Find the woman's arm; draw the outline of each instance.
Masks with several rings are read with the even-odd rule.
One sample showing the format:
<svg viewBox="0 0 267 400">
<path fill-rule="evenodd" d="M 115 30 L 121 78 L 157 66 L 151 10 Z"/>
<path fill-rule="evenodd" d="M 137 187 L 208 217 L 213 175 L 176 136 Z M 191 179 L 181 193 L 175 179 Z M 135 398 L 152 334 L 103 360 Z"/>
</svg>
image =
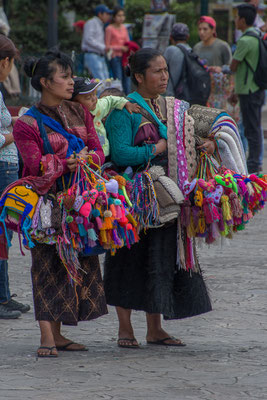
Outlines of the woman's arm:
<svg viewBox="0 0 267 400">
<path fill-rule="evenodd" d="M 92 154 L 91 154 L 93 162 L 99 165 L 102 165 L 105 161 L 105 156 L 99 140 L 96 132 L 95 129 L 93 121 L 93 117 L 89 111 L 84 107 L 83 107 L 85 115 L 85 124 L 87 128 L 87 134 L 88 132 L 87 141 L 85 144 L 88 148 L 88 152 L 92 151 Z"/>
<path fill-rule="evenodd" d="M 5 134 L 6 135 L 0 134 L 0 149 L 5 147 L 14 142 L 14 139 L 12 131 L 11 133 Z"/>
<path fill-rule="evenodd" d="M 111 148 L 111 158 L 118 166 L 126 166 L 130 165 L 132 166 L 145 164 L 151 159 L 153 159 L 158 152 L 164 151 L 162 142 L 158 145 L 150 144 L 145 144 L 142 146 L 134 146 L 134 136 L 138 129 L 141 119 L 141 114 L 129 114 L 126 110 L 120 111 L 114 110 L 108 118 L 105 126 L 107 130 Z"/>
<path fill-rule="evenodd" d="M 30 175 L 37 176 L 41 175 L 40 163 L 45 155 L 43 155 L 43 143 L 38 131 L 37 127 L 31 126 L 19 119 L 16 123 L 13 131 L 14 139 L 23 160 L 23 162 L 29 172 Z M 67 161 L 66 159 L 61 159 L 56 155 L 54 153 L 53 157 L 57 159 L 57 164 L 60 164 L 63 174 L 68 172 Z"/>
</svg>

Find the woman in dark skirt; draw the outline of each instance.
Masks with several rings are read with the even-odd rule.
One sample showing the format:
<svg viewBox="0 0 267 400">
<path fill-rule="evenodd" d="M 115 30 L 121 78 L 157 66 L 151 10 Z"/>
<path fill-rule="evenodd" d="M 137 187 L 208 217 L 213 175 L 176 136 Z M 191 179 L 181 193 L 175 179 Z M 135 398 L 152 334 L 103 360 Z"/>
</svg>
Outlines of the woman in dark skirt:
<svg viewBox="0 0 267 400">
<path fill-rule="evenodd" d="M 70 340 L 61 335 L 61 324 L 72 325 L 77 325 L 79 321 L 87 321 L 101 316 L 107 313 L 105 298 L 98 257 L 94 256 L 84 257 L 80 259 L 81 270 L 80 274 L 81 284 L 70 282 L 67 272 L 56 250 L 56 245 L 38 244 L 31 250 L 32 260 L 32 275 L 35 316 L 39 323 L 41 334 L 41 345 L 37 351 L 38 357 L 57 357 L 58 350 L 73 351 L 79 351 L 86 350 L 85 346 Z M 41 101 L 36 106 L 38 112 L 51 118 L 61 125 L 71 136 L 72 145 L 81 158 L 87 159 L 90 153 L 95 164 L 104 163 L 104 155 L 93 125 L 93 118 L 86 108 L 77 103 L 69 101 L 72 97 L 74 85 L 72 63 L 69 57 L 59 52 L 50 52 L 39 59 L 27 59 L 25 65 L 25 72 L 31 79 L 32 86 L 41 93 Z M 14 129 L 14 139 L 24 162 L 23 176 L 26 181 L 28 176 L 35 176 L 33 187 L 39 195 L 43 195 L 49 191 L 56 193 L 58 179 L 65 182 L 67 188 L 70 173 L 76 170 L 77 159 L 73 154 L 66 156 L 69 149 L 70 136 L 64 136 L 55 129 L 49 128 L 45 125 L 48 141 L 52 149 L 49 153 L 45 152 L 45 142 L 40 134 L 39 126 L 35 117 L 30 114 L 25 114 L 17 122 Z"/>
<path fill-rule="evenodd" d="M 105 264 L 104 285 L 107 303 L 116 307 L 119 321 L 118 345 L 121 347 L 138 348 L 131 322 L 131 310 L 142 310 L 146 312 L 147 320 L 147 343 L 169 346 L 184 346 L 182 340 L 171 337 L 161 326 L 161 314 L 167 319 L 177 319 L 189 317 L 210 311 L 211 305 L 206 286 L 195 254 L 196 265 L 194 270 L 187 271 L 178 267 L 177 258 L 177 220 L 156 229 L 150 229 L 145 233 L 141 233 L 141 240 L 130 249 L 123 248 L 118 251 L 115 256 L 107 255 Z M 124 168 L 130 165 L 134 167 L 146 166 L 149 161 L 153 164 L 161 163 L 170 169 L 175 166 L 168 164 L 167 141 L 168 133 L 162 129 L 162 122 L 169 127 L 167 112 L 166 99 L 159 95 L 165 92 L 168 81 L 168 72 L 166 62 L 161 53 L 154 49 L 141 49 L 130 58 L 130 71 L 132 80 L 138 89 L 130 97 L 142 107 L 142 98 L 150 108 L 153 118 L 147 118 L 147 113 L 127 115 L 124 111 L 114 111 L 107 121 L 106 126 L 110 140 L 112 161 L 119 166 Z M 213 143 L 207 139 L 205 146 L 209 152 L 213 152 Z M 154 115 L 161 121 L 157 126 Z"/>
</svg>

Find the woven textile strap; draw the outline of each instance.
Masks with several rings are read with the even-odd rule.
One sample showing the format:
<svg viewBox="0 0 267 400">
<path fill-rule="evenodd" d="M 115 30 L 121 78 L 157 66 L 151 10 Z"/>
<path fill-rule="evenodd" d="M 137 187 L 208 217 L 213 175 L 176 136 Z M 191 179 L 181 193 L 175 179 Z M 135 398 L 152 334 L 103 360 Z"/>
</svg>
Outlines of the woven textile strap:
<svg viewBox="0 0 267 400">
<path fill-rule="evenodd" d="M 171 179 L 177 184 L 178 179 L 177 162 L 177 157 L 176 134 L 176 130 L 174 120 L 174 97 L 166 97 L 167 120 L 168 136 L 167 142 L 168 156 L 168 164 L 169 168 L 168 173 L 169 178 Z"/>
<path fill-rule="evenodd" d="M 179 130 L 180 129 L 179 122 L 179 110 L 181 101 L 179 100 L 175 100 L 174 105 L 174 119 L 176 130 L 176 141 L 177 151 L 178 181 L 178 185 L 181 191 L 183 191 L 184 184 L 185 180 L 188 180 L 187 159 L 186 161 L 185 151 L 182 138 L 181 138 Z"/>
<path fill-rule="evenodd" d="M 184 134 L 184 141 L 186 157 L 187 160 L 188 178 L 190 182 L 192 180 L 197 167 L 197 157 L 195 145 L 196 147 L 196 145 L 194 133 L 194 122 L 193 117 L 189 116 L 187 112 L 185 112 Z"/>
</svg>

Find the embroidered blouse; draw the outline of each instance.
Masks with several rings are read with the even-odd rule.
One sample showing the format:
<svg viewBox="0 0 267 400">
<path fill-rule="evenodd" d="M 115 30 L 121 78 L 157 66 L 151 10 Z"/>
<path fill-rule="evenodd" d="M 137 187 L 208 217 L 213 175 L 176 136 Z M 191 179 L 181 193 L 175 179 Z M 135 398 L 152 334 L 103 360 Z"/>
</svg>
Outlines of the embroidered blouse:
<svg viewBox="0 0 267 400">
<path fill-rule="evenodd" d="M 37 122 L 32 116 L 24 115 L 16 122 L 13 134 L 24 163 L 23 177 L 30 176 L 42 176 L 42 190 L 45 185 L 48 190 L 54 183 L 59 176 L 69 172 L 67 165 L 66 157 L 68 146 L 68 141 L 60 134 L 51 130 L 50 128 L 46 127 L 47 135 L 55 154 L 44 155 L 43 141 L 41 138 Z M 64 100 L 59 106 L 47 106 L 40 103 L 36 106 L 40 112 L 54 119 L 62 125 L 65 130 L 83 140 L 85 145 L 88 146 L 88 151 L 92 150 L 96 153 L 92 154 L 93 162 L 101 165 L 104 163 L 105 157 L 95 130 L 93 122 L 93 117 L 87 109 L 78 103 Z M 41 161 L 44 169 L 41 173 L 40 165 Z"/>
<path fill-rule="evenodd" d="M 113 111 L 108 118 L 106 124 L 111 150 L 111 158 L 117 165 L 122 166 L 130 165 L 133 166 L 145 164 L 150 160 L 155 159 L 155 144 L 159 141 L 160 137 L 157 126 L 140 114 L 130 114 L 124 109 L 121 111 Z M 165 100 L 162 96 L 158 96 L 156 100 L 146 99 L 145 100 L 162 122 L 166 124 L 167 116 Z"/>
<path fill-rule="evenodd" d="M 4 147 L 3 147 L 5 143 L 5 135 L 10 133 L 10 130 L 7 128 L 11 126 L 11 120 L 12 122 L 11 116 L 4 102 L 3 97 L 1 91 L 0 92 L 0 161 L 8 162 L 17 164 L 18 162 L 18 154 L 16 146 L 14 142 Z"/>
</svg>

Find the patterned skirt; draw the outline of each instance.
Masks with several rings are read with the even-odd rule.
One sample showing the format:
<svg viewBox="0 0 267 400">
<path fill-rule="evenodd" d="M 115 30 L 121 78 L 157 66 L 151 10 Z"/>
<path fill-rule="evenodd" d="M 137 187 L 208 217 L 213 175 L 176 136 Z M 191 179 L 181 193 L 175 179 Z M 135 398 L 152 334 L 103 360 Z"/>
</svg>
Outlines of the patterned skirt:
<svg viewBox="0 0 267 400">
<path fill-rule="evenodd" d="M 85 257 L 80 259 L 80 263 L 84 273 L 81 272 L 83 278 L 81 286 L 75 284 L 71 285 L 68 278 L 67 272 L 57 253 L 55 245 L 38 244 L 31 250 L 32 260 L 32 267 L 31 271 L 32 275 L 33 295 L 36 320 L 40 321 L 44 320 L 49 321 L 61 322 L 66 325 L 76 325 L 80 321 L 85 321 L 97 318 L 108 313 L 107 309 L 98 256 Z"/>
<path fill-rule="evenodd" d="M 177 229 L 176 225 L 171 225 L 160 228 L 148 230 L 146 234 L 141 234 L 141 240 L 129 250 L 125 247 L 121 249 L 113 256 L 107 253 L 105 264 L 104 284 L 107 303 L 114 306 L 119 306 L 127 309 L 142 310 L 149 313 L 156 313 L 163 314 L 165 319 L 179 319 L 201 314 L 211 310 L 211 304 L 207 288 L 201 272 L 197 273 L 177 269 L 176 262 L 176 241 Z"/>
</svg>

